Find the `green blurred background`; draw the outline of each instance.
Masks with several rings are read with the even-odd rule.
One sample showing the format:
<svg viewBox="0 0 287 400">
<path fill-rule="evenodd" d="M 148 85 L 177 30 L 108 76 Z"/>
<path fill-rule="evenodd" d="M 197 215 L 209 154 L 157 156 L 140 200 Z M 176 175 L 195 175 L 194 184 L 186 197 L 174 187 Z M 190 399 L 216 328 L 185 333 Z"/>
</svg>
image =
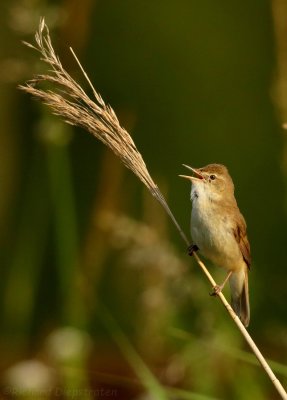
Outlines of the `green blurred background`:
<svg viewBox="0 0 287 400">
<path fill-rule="evenodd" d="M 286 238 L 286 192 L 287 170 L 286 134 L 281 125 L 287 121 L 287 7 L 285 0 L 262 1 L 164 0 L 155 1 L 68 0 L 2 0 L 0 6 L 0 103 L 0 179 L 1 185 L 0 208 L 1 276 L 0 287 L 1 330 L 0 357 L 2 398 L 96 399 L 107 398 L 147 400 L 154 399 L 278 399 L 277 393 L 257 363 L 219 301 L 209 297 L 210 287 L 195 262 L 187 257 L 185 246 L 163 211 L 139 181 L 102 145 L 84 131 L 72 128 L 50 114 L 48 109 L 16 88 L 37 72 L 45 72 L 45 65 L 41 64 L 36 53 L 21 44 L 21 40 L 32 41 L 41 16 L 45 16 L 56 49 L 65 68 L 86 88 L 85 82 L 69 52 L 69 46 L 73 47 L 98 91 L 115 110 L 122 124 L 131 134 L 146 163 L 153 178 L 158 184 L 182 227 L 188 234 L 190 217 L 189 184 L 177 177 L 183 170 L 182 163 L 199 166 L 214 162 L 227 164 L 235 183 L 238 203 L 247 221 L 253 260 L 250 276 L 251 313 L 250 333 L 284 384 L 287 385 Z M 224 273 L 210 266 L 216 280 L 221 281 Z"/>
</svg>

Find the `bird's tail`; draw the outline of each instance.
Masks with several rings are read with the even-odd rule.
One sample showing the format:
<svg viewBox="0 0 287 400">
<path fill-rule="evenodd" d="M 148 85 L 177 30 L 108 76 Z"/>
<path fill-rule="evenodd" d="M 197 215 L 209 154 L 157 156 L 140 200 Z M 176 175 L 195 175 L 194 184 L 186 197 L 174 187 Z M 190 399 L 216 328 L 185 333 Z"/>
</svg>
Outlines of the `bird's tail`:
<svg viewBox="0 0 287 400">
<path fill-rule="evenodd" d="M 248 272 L 246 267 L 237 272 L 233 272 L 229 280 L 231 292 L 231 305 L 234 311 L 238 316 L 245 327 L 249 326 L 250 316 L 249 296 L 248 281 Z"/>
</svg>

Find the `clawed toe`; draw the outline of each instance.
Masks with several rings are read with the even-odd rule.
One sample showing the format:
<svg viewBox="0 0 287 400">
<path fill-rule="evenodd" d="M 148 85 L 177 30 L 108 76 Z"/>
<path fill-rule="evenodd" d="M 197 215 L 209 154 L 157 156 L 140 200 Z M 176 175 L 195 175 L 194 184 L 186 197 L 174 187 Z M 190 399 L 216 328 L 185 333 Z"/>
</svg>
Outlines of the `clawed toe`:
<svg viewBox="0 0 287 400">
<path fill-rule="evenodd" d="M 210 293 L 211 296 L 217 296 L 223 289 L 226 283 L 229 279 L 232 274 L 232 271 L 229 271 L 225 279 L 221 285 L 215 285 L 213 289 L 213 292 Z"/>
<path fill-rule="evenodd" d="M 215 285 L 213 288 L 213 290 L 210 294 L 210 296 L 216 296 L 222 291 L 223 287 L 220 285 Z"/>
<path fill-rule="evenodd" d="M 197 245 L 193 244 L 191 244 L 188 248 L 188 252 L 189 256 L 192 256 L 194 252 L 198 251 L 199 249 Z"/>
</svg>

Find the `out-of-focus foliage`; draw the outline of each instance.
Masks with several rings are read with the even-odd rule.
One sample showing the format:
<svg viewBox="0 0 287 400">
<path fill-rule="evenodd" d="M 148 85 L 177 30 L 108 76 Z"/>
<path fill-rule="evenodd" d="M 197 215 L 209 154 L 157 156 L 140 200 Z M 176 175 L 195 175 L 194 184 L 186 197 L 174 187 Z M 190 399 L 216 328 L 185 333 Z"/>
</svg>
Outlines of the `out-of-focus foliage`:
<svg viewBox="0 0 287 400">
<path fill-rule="evenodd" d="M 132 399 L 277 399 L 273 388 L 255 361 L 219 302 L 207 295 L 210 289 L 195 263 L 186 256 L 186 250 L 172 225 L 150 195 L 110 152 L 85 132 L 70 127 L 51 115 L 46 108 L 19 91 L 16 86 L 44 69 L 33 52 L 21 44 L 21 40 L 32 41 L 41 16 L 45 16 L 51 31 L 55 46 L 66 69 L 80 82 L 85 83 L 68 49 L 71 45 L 81 60 L 97 89 L 116 111 L 123 125 L 132 135 L 154 179 L 165 194 L 173 211 L 187 233 L 190 213 L 189 187 L 176 176 L 182 172 L 181 163 L 199 166 L 212 162 L 226 163 L 235 182 L 238 203 L 247 221 L 253 259 L 250 275 L 251 313 L 250 332 L 265 355 L 278 364 L 272 364 L 282 382 L 287 382 L 286 278 L 286 133 L 280 127 L 286 121 L 278 116 L 276 93 L 273 89 L 278 69 L 281 87 L 287 76 L 281 54 L 286 29 L 278 29 L 278 16 L 287 14 L 279 0 L 270 3 L 257 0 L 250 2 L 165 0 L 155 2 L 98 0 L 94 1 L 2 0 L 0 6 L 0 103 L 0 159 L 1 325 L 1 381 L 3 398 Z M 223 278 L 223 272 L 210 266 L 218 281 Z"/>
</svg>

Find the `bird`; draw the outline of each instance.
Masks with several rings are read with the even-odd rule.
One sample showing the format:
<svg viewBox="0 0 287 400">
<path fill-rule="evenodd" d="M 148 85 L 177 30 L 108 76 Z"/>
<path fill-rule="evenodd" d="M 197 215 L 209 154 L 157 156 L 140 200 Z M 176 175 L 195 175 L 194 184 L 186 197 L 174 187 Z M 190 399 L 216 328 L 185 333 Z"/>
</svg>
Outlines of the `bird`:
<svg viewBox="0 0 287 400">
<path fill-rule="evenodd" d="M 190 255 L 197 251 L 214 264 L 224 268 L 228 274 L 221 285 L 216 285 L 213 289 L 212 295 L 216 295 L 222 291 L 227 281 L 229 281 L 231 296 L 231 306 L 245 327 L 248 327 L 250 320 L 250 313 L 248 279 L 248 273 L 250 269 L 251 261 L 250 246 L 247 235 L 247 226 L 245 220 L 238 207 L 234 194 L 234 184 L 226 166 L 214 163 L 201 168 L 193 168 L 184 164 L 182 165 L 192 171 L 192 175 L 178 175 L 189 180 L 192 182 L 191 193 L 191 200 L 192 204 L 191 219 L 191 231 L 192 243 L 188 249 Z"/>
</svg>

